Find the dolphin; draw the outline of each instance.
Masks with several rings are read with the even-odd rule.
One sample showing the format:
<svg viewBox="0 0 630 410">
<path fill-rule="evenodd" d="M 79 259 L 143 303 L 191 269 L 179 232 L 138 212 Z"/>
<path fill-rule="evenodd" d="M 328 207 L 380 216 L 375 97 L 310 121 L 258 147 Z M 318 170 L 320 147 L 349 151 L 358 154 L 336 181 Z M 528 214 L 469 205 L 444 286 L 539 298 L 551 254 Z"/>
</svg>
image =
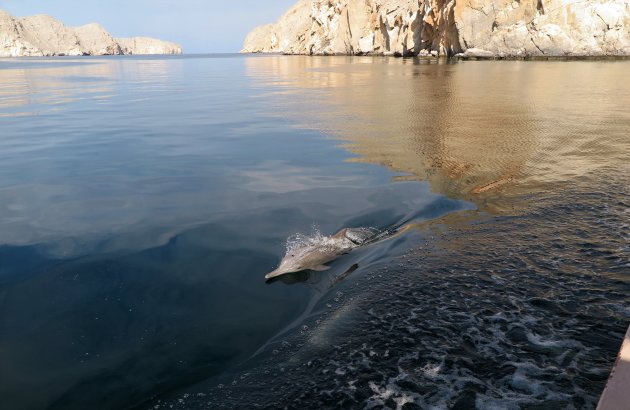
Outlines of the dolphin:
<svg viewBox="0 0 630 410">
<path fill-rule="evenodd" d="M 308 238 L 297 245 L 291 246 L 287 245 L 287 252 L 280 262 L 278 268 L 264 276 L 268 280 L 286 274 L 307 270 L 322 271 L 329 269 L 326 263 L 330 262 L 358 247 L 372 242 L 380 237 L 382 233 L 374 228 L 345 228 L 330 236 L 323 236 L 319 233 L 313 238 Z"/>
</svg>

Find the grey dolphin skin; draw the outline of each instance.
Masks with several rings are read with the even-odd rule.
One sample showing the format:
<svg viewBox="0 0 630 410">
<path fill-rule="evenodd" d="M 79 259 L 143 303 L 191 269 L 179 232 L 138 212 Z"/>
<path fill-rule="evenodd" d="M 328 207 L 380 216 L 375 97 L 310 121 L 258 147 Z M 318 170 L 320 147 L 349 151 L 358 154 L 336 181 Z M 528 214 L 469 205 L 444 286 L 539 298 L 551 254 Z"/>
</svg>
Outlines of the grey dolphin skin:
<svg viewBox="0 0 630 410">
<path fill-rule="evenodd" d="M 322 271 L 330 268 L 324 264 L 332 261 L 358 247 L 372 242 L 379 237 L 381 233 L 377 230 L 372 228 L 344 228 L 331 237 L 322 237 L 312 243 L 305 244 L 295 249 L 289 249 L 279 264 L 278 268 L 266 275 L 265 279 L 271 279 L 285 274 L 307 270 Z"/>
</svg>

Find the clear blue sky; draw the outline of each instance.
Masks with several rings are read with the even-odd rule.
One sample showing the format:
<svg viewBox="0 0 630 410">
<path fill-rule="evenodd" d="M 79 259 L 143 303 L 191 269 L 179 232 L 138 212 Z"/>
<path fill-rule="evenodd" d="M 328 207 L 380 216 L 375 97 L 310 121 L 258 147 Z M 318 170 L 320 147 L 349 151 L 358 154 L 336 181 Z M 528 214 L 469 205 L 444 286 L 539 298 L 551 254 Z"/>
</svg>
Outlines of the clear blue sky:
<svg viewBox="0 0 630 410">
<path fill-rule="evenodd" d="M 255 26 L 274 21 L 298 0 L 111 0 L 0 0 L 0 7 L 17 17 L 43 13 L 48 14 L 62 21 L 68 26 L 77 26 L 93 22 L 101 23 L 114 37 L 124 37 L 142 35 L 178 42 L 183 45 L 185 53 L 212 52 L 238 52 L 248 31 Z"/>
</svg>

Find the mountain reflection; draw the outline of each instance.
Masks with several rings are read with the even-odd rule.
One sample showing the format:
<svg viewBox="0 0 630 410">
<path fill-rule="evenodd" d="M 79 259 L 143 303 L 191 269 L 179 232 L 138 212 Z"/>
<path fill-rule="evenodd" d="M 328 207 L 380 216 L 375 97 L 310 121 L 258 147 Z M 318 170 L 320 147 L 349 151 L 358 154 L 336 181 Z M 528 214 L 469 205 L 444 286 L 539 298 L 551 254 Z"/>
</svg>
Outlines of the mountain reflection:
<svg viewBox="0 0 630 410">
<path fill-rule="evenodd" d="M 294 116 L 301 126 L 322 130 L 345 142 L 345 147 L 358 156 L 351 161 L 376 163 L 408 175 L 397 178 L 429 180 L 434 190 L 452 197 L 472 200 L 485 210 L 502 212 L 514 206 L 503 201 L 515 194 L 549 189 L 554 184 L 587 174 L 597 168 L 627 163 L 630 155 L 630 142 L 624 135 L 630 124 L 630 113 L 618 111 L 617 98 L 630 97 L 630 84 L 617 82 L 613 78 L 623 78 L 625 64 L 621 62 L 602 63 L 524 62 L 468 62 L 452 63 L 413 59 L 376 58 L 385 64 L 371 64 L 373 59 L 368 57 L 288 58 L 279 56 L 246 59 L 248 75 L 259 84 L 284 86 L 287 92 L 275 100 L 274 111 Z"/>
<path fill-rule="evenodd" d="M 118 82 L 122 79 L 137 88 L 135 91 L 159 90 L 164 88 L 169 75 L 181 68 L 176 61 L 157 60 L 147 59 L 123 62 L 124 60 L 109 60 L 105 58 L 87 60 L 83 59 L 65 59 L 58 61 L 34 58 L 26 59 L 5 60 L 0 62 L 0 117 L 15 117 L 32 116 L 61 109 L 68 104 L 80 101 L 97 101 L 105 104 L 115 95 Z"/>
</svg>

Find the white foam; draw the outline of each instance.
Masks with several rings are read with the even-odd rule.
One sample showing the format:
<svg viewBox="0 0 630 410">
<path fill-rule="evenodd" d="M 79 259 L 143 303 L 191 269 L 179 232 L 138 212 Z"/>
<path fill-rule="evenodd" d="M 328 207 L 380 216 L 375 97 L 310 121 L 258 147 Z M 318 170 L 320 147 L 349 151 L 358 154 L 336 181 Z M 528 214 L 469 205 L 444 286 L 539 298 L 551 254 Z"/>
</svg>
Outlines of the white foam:
<svg viewBox="0 0 630 410">
<path fill-rule="evenodd" d="M 439 364 L 434 364 L 428 363 L 420 369 L 425 376 L 431 378 L 436 378 L 439 374 L 442 368 L 443 367 Z"/>
<path fill-rule="evenodd" d="M 540 336 L 536 334 L 531 332 L 527 332 L 526 336 L 529 342 L 535 345 L 542 347 L 550 348 L 571 347 L 583 347 L 579 342 L 571 340 L 545 340 Z"/>
<path fill-rule="evenodd" d="M 287 238 L 286 243 L 286 250 L 287 254 L 294 253 L 302 249 L 314 246 L 326 245 L 330 243 L 331 241 L 334 242 L 330 236 L 326 236 L 321 233 L 317 226 L 314 226 L 310 235 L 299 233 L 294 234 Z"/>
<path fill-rule="evenodd" d="M 544 393 L 546 389 L 542 385 L 542 384 L 532 379 L 527 377 L 527 372 L 522 368 L 518 368 L 512 376 L 511 385 L 514 389 L 531 394 L 536 397 L 540 397 Z"/>
</svg>

